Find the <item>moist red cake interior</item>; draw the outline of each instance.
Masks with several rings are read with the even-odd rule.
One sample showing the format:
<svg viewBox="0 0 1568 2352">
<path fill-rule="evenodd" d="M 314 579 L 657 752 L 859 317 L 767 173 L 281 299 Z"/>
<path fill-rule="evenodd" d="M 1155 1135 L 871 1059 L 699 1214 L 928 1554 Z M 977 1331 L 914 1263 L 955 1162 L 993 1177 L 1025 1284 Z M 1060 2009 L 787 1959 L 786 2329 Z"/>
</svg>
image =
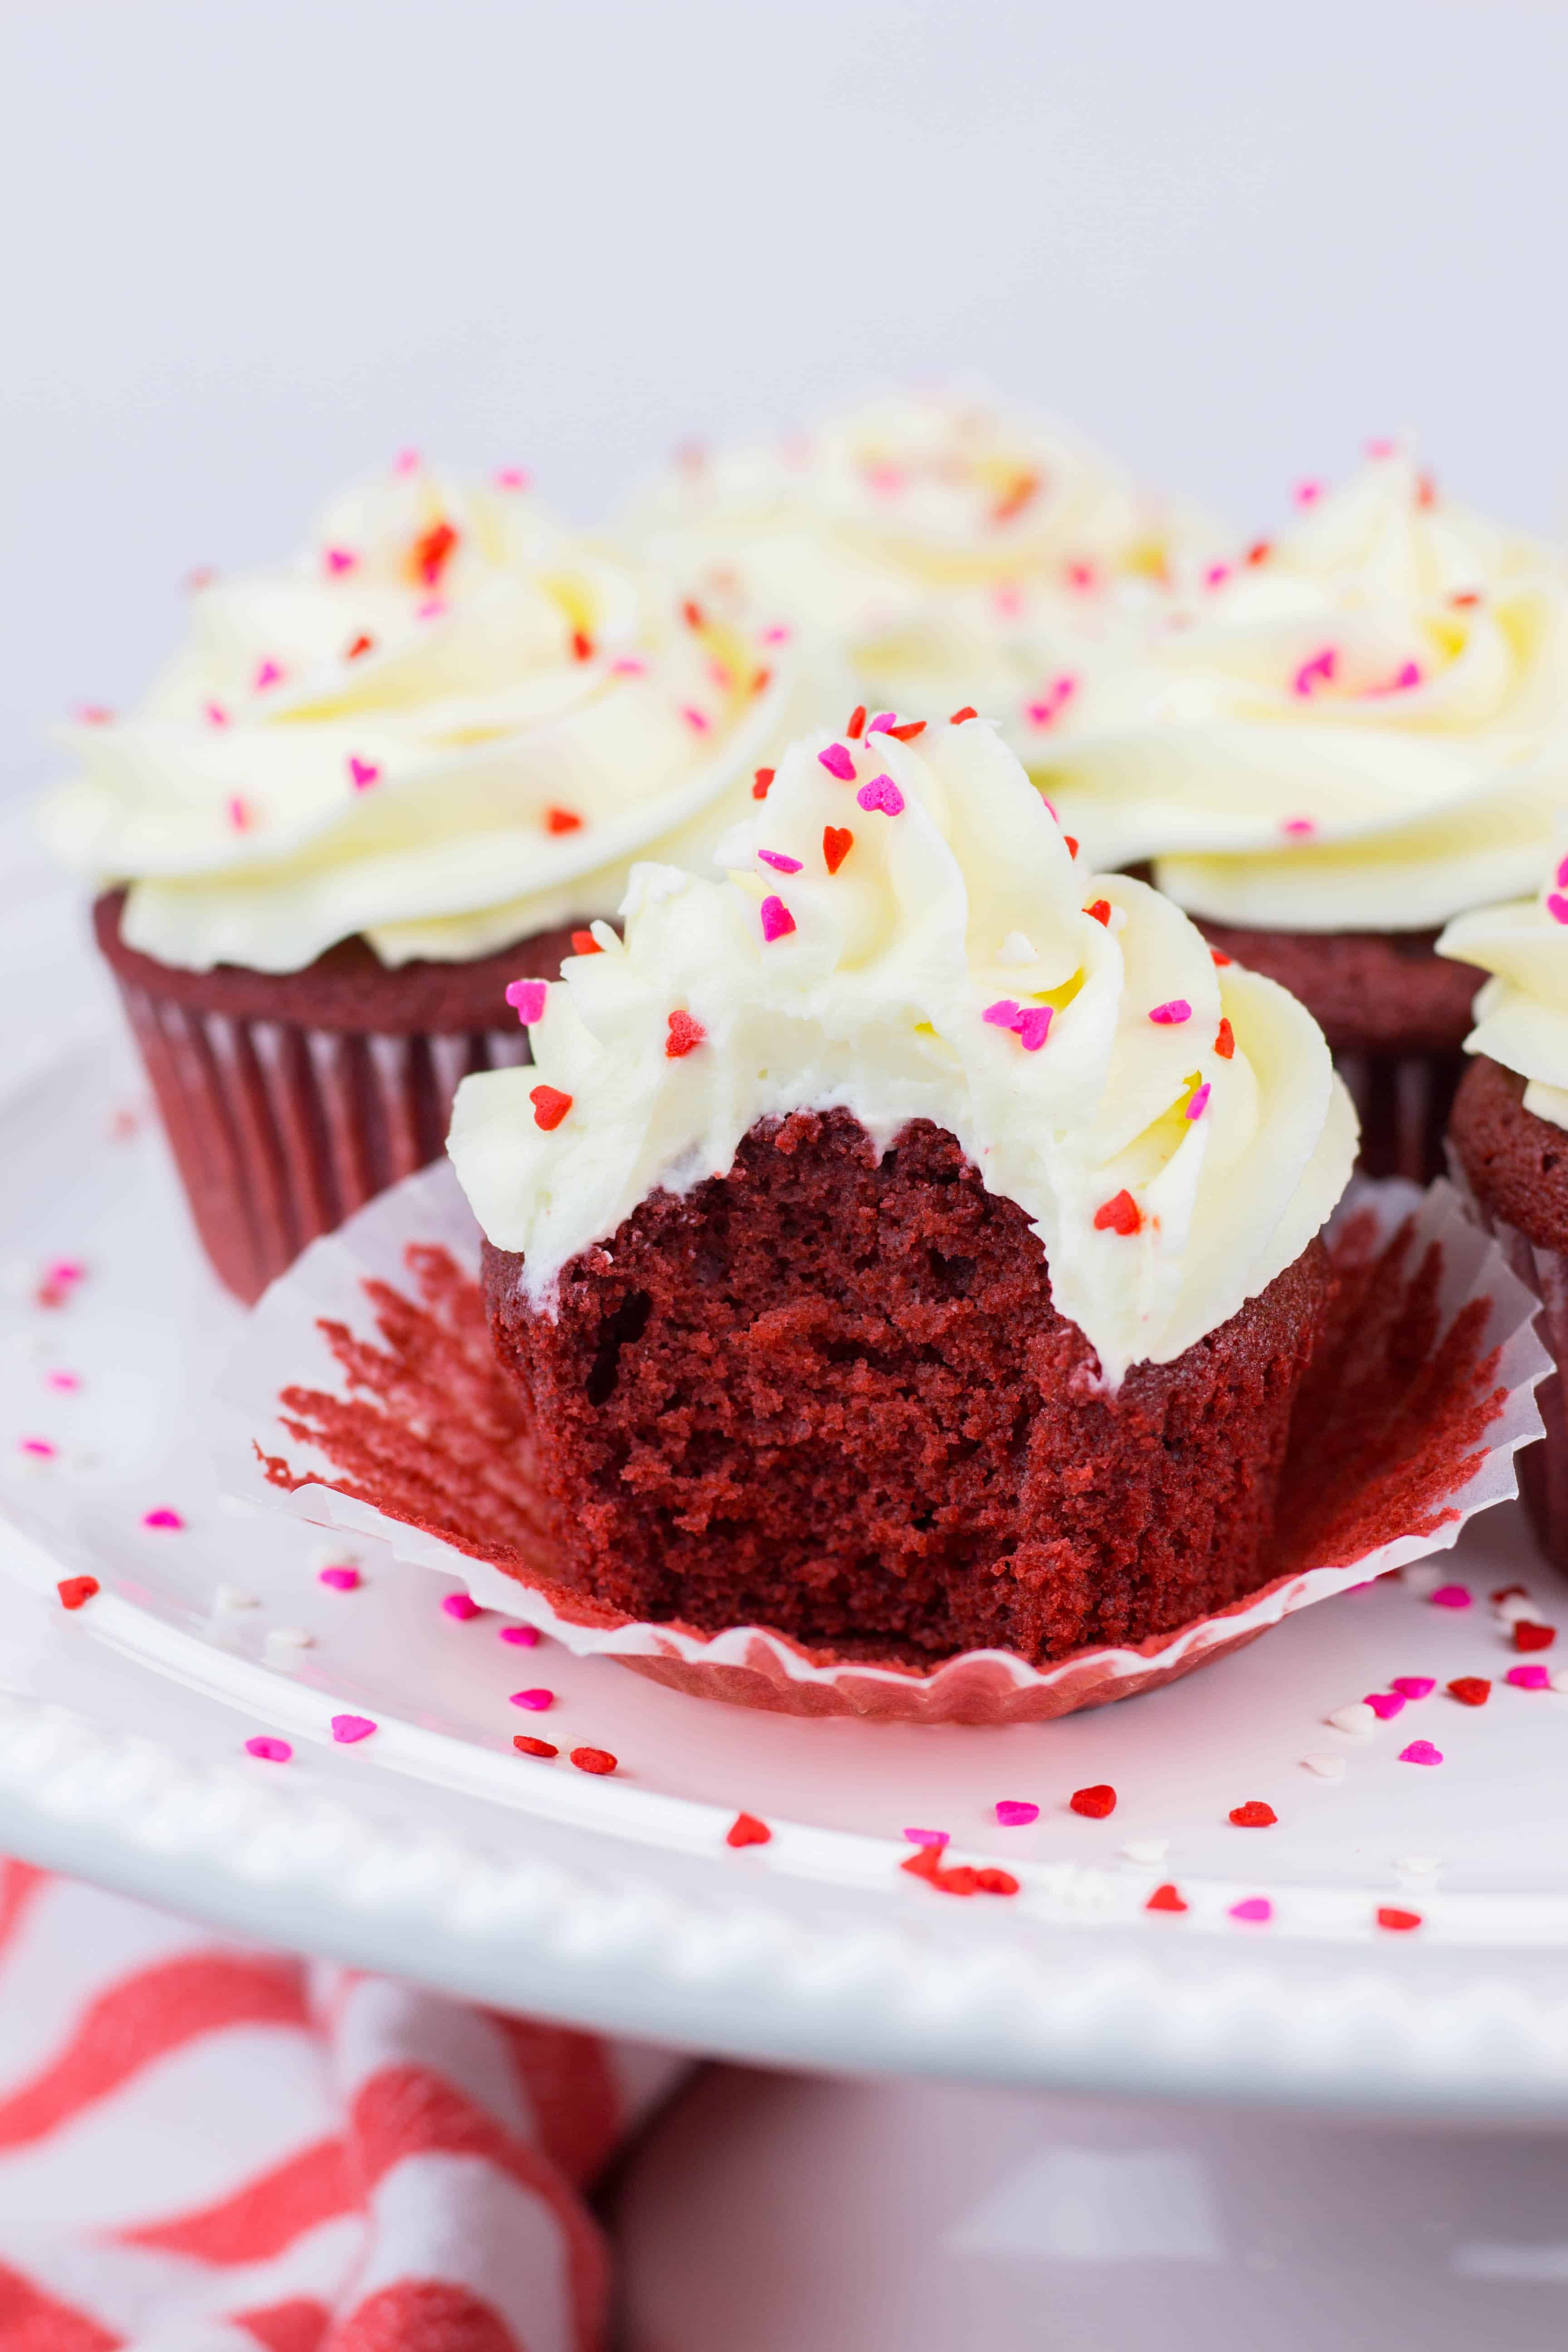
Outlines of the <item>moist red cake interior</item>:
<svg viewBox="0 0 1568 2352">
<path fill-rule="evenodd" d="M 542 1440 L 535 1467 L 559 1576 L 633 1617 L 712 1627 L 755 1621 L 840 1653 L 938 1656 L 989 1643 L 1042 1661 L 1096 1642 L 1134 1642 L 1226 1605 L 1259 1582 L 1294 1397 L 1326 1314 L 1332 1277 L 1319 1241 L 1227 1323 L 1170 1364 L 1135 1366 L 1112 1398 L 1084 1334 L 1054 1309 L 1043 1249 L 1017 1204 L 989 1193 L 952 1135 L 920 1120 L 880 1156 L 850 1114 L 838 1109 L 760 1124 L 742 1142 L 731 1171 L 680 1198 L 656 1192 L 604 1246 L 587 1249 L 563 1271 L 557 1318 L 530 1311 L 516 1255 L 486 1247 L 484 1284 L 495 1343 Z"/>
</svg>

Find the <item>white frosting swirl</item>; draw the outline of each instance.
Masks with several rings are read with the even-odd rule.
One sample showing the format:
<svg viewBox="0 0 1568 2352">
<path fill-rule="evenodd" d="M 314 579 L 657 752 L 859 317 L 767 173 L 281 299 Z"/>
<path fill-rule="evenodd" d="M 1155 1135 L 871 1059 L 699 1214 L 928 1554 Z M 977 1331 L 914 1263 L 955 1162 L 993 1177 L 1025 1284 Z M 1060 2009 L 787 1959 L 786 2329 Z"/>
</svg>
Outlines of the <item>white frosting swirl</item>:
<svg viewBox="0 0 1568 2352">
<path fill-rule="evenodd" d="M 1568 576 L 1550 551 L 1447 501 L 1405 456 L 1389 450 L 1334 493 L 1310 492 L 1299 523 L 1275 542 L 1212 570 L 1212 582 L 1109 659 L 1091 663 L 1055 725 L 1054 757 L 1031 763 L 1089 855 L 1109 865 L 1154 858 L 1158 884 L 1190 911 L 1250 927 L 1304 930 L 1428 929 L 1470 905 L 1529 888 L 1550 839 L 1553 810 L 1568 781 Z"/>
<path fill-rule="evenodd" d="M 626 528 L 663 560 L 742 581 L 758 602 L 854 652 L 868 689 L 913 694 L 921 708 L 946 709 L 975 698 L 994 635 L 1009 646 L 1026 618 L 1054 635 L 1099 626 L 1098 608 L 1117 583 L 1164 575 L 1179 546 L 1217 543 L 1217 530 L 1194 509 L 1154 504 L 1115 461 L 1051 420 L 999 404 L 984 392 L 889 394 L 778 442 L 692 454 L 635 507 Z M 973 658 L 954 659 L 955 634 L 975 637 Z"/>
<path fill-rule="evenodd" d="M 121 930 L 130 944 L 178 967 L 297 971 L 337 940 L 363 932 L 385 963 L 471 958 L 556 923 L 613 911 L 638 856 L 702 856 L 747 803 L 753 770 L 821 707 L 805 699 L 799 661 L 777 633 L 693 605 L 542 516 L 519 487 L 466 487 L 412 466 L 354 488 L 327 509 L 311 549 L 292 563 L 218 579 L 197 595 L 190 643 L 124 721 L 72 730 L 83 772 L 46 803 L 44 829 L 58 856 L 100 878 L 131 884 Z"/>
<path fill-rule="evenodd" d="M 1135 1361 L 1171 1360 L 1223 1323 L 1297 1257 L 1338 1201 L 1355 1153 L 1356 1120 L 1317 1026 L 1293 998 L 1264 978 L 1216 963 L 1186 917 L 1143 884 L 1083 874 L 1026 772 L 987 724 L 931 726 L 908 745 L 876 729 L 860 743 L 816 734 L 788 752 L 766 802 L 722 846 L 727 879 L 706 881 L 662 866 L 638 866 L 626 904 L 626 941 L 599 927 L 600 954 L 574 959 L 529 1007 L 535 1067 L 464 1080 L 448 1145 L 463 1186 L 492 1242 L 524 1255 L 530 1299 L 552 1312 L 561 1267 L 660 1189 L 679 1194 L 727 1170 L 754 1121 L 801 1108 L 847 1108 L 881 1147 L 921 1117 L 953 1133 L 992 1192 L 1020 1203 L 1044 1244 L 1057 1306 L 1085 1331 L 1112 1383 Z"/>
<path fill-rule="evenodd" d="M 1466 1051 L 1485 1055 L 1525 1077 L 1524 1108 L 1568 1130 L 1568 856 L 1555 862 L 1537 898 L 1467 913 L 1448 924 L 1437 942 L 1439 951 L 1492 974 L 1475 999 L 1475 1025 L 1466 1040 Z"/>
</svg>

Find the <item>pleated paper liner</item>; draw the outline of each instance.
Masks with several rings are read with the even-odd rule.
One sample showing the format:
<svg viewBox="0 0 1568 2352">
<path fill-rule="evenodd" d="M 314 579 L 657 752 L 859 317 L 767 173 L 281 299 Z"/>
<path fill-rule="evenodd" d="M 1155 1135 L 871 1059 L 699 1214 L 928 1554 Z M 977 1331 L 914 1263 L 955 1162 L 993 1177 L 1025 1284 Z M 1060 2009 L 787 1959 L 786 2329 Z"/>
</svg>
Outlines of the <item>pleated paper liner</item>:
<svg viewBox="0 0 1568 2352">
<path fill-rule="evenodd" d="M 1126 1648 L 1095 1647 L 1042 1666 L 1001 1650 L 973 1651 L 920 1669 L 889 1658 L 812 1650 L 763 1626 L 713 1631 L 633 1621 L 553 1578 L 532 1496 L 531 1464 L 545 1435 L 529 1429 L 520 1395 L 493 1360 L 477 1280 L 478 1229 L 448 1165 L 438 1164 L 399 1185 L 307 1252 L 261 1301 L 221 1385 L 219 1444 L 226 1486 L 247 1506 L 269 1501 L 325 1527 L 384 1538 L 398 1556 L 461 1577 L 478 1602 L 537 1625 L 577 1654 L 604 1654 L 690 1694 L 793 1713 L 979 1724 L 1046 1719 L 1158 1686 L 1247 1642 L 1299 1609 L 1451 1545 L 1471 1516 L 1516 1493 L 1514 1454 L 1542 1433 L 1532 1391 L 1552 1367 L 1531 1325 L 1535 1298 L 1443 1181 L 1424 1195 L 1402 1181 L 1357 1182 L 1330 1232 L 1341 1287 L 1333 1328 L 1299 1407 L 1266 1581 L 1231 1608 Z"/>
</svg>

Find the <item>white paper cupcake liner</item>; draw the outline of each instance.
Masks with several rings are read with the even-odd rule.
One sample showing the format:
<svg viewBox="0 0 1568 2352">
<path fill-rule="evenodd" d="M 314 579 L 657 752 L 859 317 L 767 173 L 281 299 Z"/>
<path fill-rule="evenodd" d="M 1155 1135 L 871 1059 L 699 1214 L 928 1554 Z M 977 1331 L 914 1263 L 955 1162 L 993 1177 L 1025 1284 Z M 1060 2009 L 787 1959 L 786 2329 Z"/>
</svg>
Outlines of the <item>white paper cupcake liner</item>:
<svg viewBox="0 0 1568 2352">
<path fill-rule="evenodd" d="M 1042 1666 L 999 1649 L 969 1652 L 925 1668 L 826 1655 L 754 1624 L 705 1633 L 678 1624 L 638 1623 L 551 1580 L 547 1566 L 500 1569 L 468 1549 L 333 1485 L 338 1465 L 298 1434 L 301 1415 L 279 1403 L 286 1391 L 348 1401 L 353 1391 L 321 1326 L 336 1325 L 377 1349 L 377 1316 L 366 1283 L 397 1295 L 396 1312 L 420 1297 L 409 1253 L 446 1252 L 471 1281 L 479 1265 L 479 1231 L 449 1166 L 439 1162 L 381 1196 L 339 1231 L 315 1243 L 260 1301 L 219 1387 L 217 1444 L 223 1484 L 243 1505 L 280 1507 L 324 1527 L 384 1539 L 397 1556 L 461 1579 L 477 1602 L 538 1626 L 576 1654 L 605 1654 L 681 1690 L 791 1713 L 978 1723 L 1045 1719 L 1151 1689 L 1251 1640 L 1295 1611 L 1452 1545 L 1468 1518 L 1517 1492 L 1513 1454 L 1542 1432 L 1532 1391 L 1552 1366 L 1532 1327 L 1537 1300 L 1444 1181 L 1422 1193 L 1401 1181 L 1355 1183 L 1330 1230 L 1351 1272 L 1376 1258 L 1408 1218 L 1414 1228 L 1400 1262 L 1410 1277 L 1436 1247 L 1432 1342 L 1404 1373 L 1453 1405 L 1451 1459 L 1410 1439 L 1400 1460 L 1381 1457 L 1343 1476 L 1347 1518 L 1377 1539 L 1345 1543 L 1346 1554 L 1293 1567 L 1226 1611 L 1126 1648 L 1094 1647 Z M 1367 1343 L 1419 1323 L 1386 1285 L 1363 1300 Z M 466 1358 L 482 1381 L 488 1349 L 466 1284 L 453 1363 Z M 441 1431 L 449 1474 L 453 1436 L 465 1437 L 460 1379 Z M 475 1422 L 472 1454 L 477 1482 L 510 1458 L 486 1454 L 486 1433 Z M 261 1457 L 283 1458 L 297 1483 L 289 1492 L 267 1480 Z M 398 1436 L 395 1408 L 381 1426 Z"/>
</svg>

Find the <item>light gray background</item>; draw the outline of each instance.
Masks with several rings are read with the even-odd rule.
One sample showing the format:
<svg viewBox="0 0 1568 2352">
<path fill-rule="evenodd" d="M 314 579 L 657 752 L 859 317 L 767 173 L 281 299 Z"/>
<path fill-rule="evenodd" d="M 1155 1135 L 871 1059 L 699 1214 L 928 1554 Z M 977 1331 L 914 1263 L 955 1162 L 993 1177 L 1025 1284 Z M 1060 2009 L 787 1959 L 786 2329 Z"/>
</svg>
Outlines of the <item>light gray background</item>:
<svg viewBox="0 0 1568 2352">
<path fill-rule="evenodd" d="M 1568 11 L 1539 0 L 0 0 L 0 466 L 9 597 L 0 689 L 0 773 L 16 784 L 48 772 L 44 725 L 81 699 L 128 700 L 180 628 L 179 580 L 191 566 L 283 552 L 335 481 L 409 441 L 462 463 L 524 462 L 556 504 L 588 516 L 680 437 L 789 418 L 882 379 L 975 370 L 1079 421 L 1154 478 L 1196 491 L 1252 529 L 1273 516 L 1295 478 L 1345 468 L 1368 433 L 1410 431 L 1457 490 L 1552 532 L 1563 523 Z"/>
</svg>

